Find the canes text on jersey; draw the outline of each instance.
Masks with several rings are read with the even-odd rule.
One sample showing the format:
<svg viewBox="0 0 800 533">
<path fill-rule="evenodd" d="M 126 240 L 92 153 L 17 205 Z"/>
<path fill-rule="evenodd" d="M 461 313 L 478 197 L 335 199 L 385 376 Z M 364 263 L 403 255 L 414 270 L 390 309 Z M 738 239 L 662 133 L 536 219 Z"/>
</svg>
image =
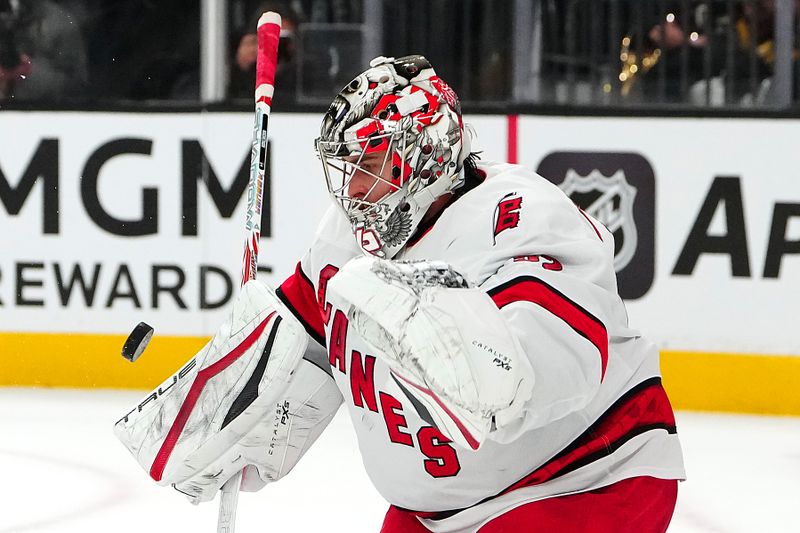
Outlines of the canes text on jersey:
<svg viewBox="0 0 800 533">
<path fill-rule="evenodd" d="M 390 441 L 395 444 L 418 448 L 425 457 L 423 464 L 425 471 L 434 478 L 451 477 L 457 475 L 461 468 L 457 453 L 450 440 L 441 433 L 437 428 L 430 426 L 421 427 L 414 436 L 409 430 L 402 402 L 387 392 L 380 391 L 376 394 L 374 379 L 375 357 L 352 349 L 349 355 L 350 364 L 347 368 L 347 335 L 349 322 L 344 312 L 333 307 L 325 298 L 325 290 L 328 280 L 338 271 L 334 266 L 329 265 L 321 270 L 318 295 L 320 306 L 325 324 L 332 320 L 330 338 L 328 345 L 329 361 L 331 368 L 349 377 L 353 404 L 357 407 L 382 414 Z"/>
</svg>

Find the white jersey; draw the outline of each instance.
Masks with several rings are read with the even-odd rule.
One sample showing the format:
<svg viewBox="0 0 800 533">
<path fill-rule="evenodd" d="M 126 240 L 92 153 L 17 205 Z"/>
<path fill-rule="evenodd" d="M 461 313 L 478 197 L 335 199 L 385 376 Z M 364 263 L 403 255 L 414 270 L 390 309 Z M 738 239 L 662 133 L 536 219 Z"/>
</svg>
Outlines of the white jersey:
<svg viewBox="0 0 800 533">
<path fill-rule="evenodd" d="M 307 332 L 328 349 L 322 365 L 332 374 L 347 404 L 357 435 L 365 467 L 374 485 L 391 504 L 416 513 L 431 531 L 473 531 L 490 518 L 528 501 L 594 489 L 637 475 L 676 480 L 684 477 L 683 462 L 672 410 L 660 382 L 658 350 L 628 325 L 625 307 L 617 292 L 613 263 L 614 237 L 599 223 L 581 211 L 556 186 L 522 166 L 481 162 L 479 167 L 487 176 L 483 183 L 451 202 L 436 219 L 422 228 L 396 259 L 443 260 L 492 297 L 531 361 L 536 380 L 533 395 L 522 419 L 492 434 L 478 451 L 461 449 L 424 421 L 376 354 L 348 325 L 346 317 L 325 298 L 327 282 L 348 260 L 360 254 L 348 222 L 338 208 L 332 207 L 324 217 L 315 241 L 293 275 L 279 289 L 280 296 L 306 325 Z"/>
</svg>

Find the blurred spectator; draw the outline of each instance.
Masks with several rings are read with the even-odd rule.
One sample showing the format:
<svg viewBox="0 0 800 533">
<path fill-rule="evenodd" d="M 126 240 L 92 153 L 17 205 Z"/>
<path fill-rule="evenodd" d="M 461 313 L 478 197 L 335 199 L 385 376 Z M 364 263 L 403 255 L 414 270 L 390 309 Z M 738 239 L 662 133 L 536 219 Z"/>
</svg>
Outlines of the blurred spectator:
<svg viewBox="0 0 800 533">
<path fill-rule="evenodd" d="M 31 66 L 30 57 L 20 52 L 16 37 L 18 9 L 14 9 L 7 0 L 0 0 L 0 102 L 7 100 L 12 95 L 16 82 L 24 79 L 30 74 Z"/>
<path fill-rule="evenodd" d="M 739 87 L 737 94 L 745 105 L 762 104 L 769 100 L 772 79 L 775 63 L 775 0 L 759 0 L 755 3 L 746 2 L 741 5 L 735 25 L 738 41 L 737 70 L 747 72 L 750 67 L 749 63 L 751 51 L 756 57 L 755 65 L 757 78 L 760 82 L 754 94 L 748 91 L 750 87 Z M 793 55 L 795 64 L 800 56 L 800 34 L 798 22 L 800 18 L 800 0 L 795 0 L 795 39 Z"/>
<path fill-rule="evenodd" d="M 231 62 L 228 94 L 231 99 L 252 99 L 255 87 L 256 62 L 258 42 L 256 31 L 258 19 L 263 12 L 272 11 L 279 13 L 282 18 L 276 75 L 276 86 L 280 87 L 278 101 L 294 101 L 296 97 L 297 81 L 297 52 L 299 17 L 290 5 L 279 3 L 268 3 L 260 5 L 252 15 L 246 26 L 238 32 L 232 48 L 233 54 Z"/>
<path fill-rule="evenodd" d="M 710 46 L 715 36 L 723 35 L 730 23 L 727 17 L 727 5 L 720 2 L 690 5 L 680 2 L 670 2 L 665 5 L 666 12 L 662 11 L 647 21 L 645 35 L 639 36 L 632 33 L 622 40 L 621 58 L 623 65 L 620 75 L 623 96 L 635 95 L 642 100 L 657 95 L 669 103 L 684 100 L 687 95 L 683 94 L 685 88 L 703 80 L 706 74 L 712 77 L 719 76 L 724 64 L 724 46 Z M 687 13 L 681 7 L 690 7 Z M 635 84 L 640 86 L 634 92 Z"/>
<path fill-rule="evenodd" d="M 20 101 L 50 101 L 85 97 L 88 83 L 86 45 L 78 21 L 66 7 L 49 0 L 0 0 L 0 99 L 12 99 Z"/>
<path fill-rule="evenodd" d="M 732 21 L 729 15 L 728 4 L 720 2 L 693 5 L 687 13 L 681 13 L 679 3 L 665 15 L 660 15 L 661 20 L 651 26 L 644 39 L 644 46 L 637 45 L 629 35 L 623 39 L 621 54 L 623 65 L 620 75 L 623 96 L 629 96 L 636 83 L 640 84 L 638 98 L 659 94 L 659 72 L 663 70 L 665 101 L 682 101 L 697 105 L 721 106 L 727 102 L 748 105 L 765 103 L 768 98 L 774 59 L 775 0 L 758 0 L 754 2 L 736 2 Z M 731 66 L 726 55 L 726 42 L 731 31 L 736 41 Z M 729 76 L 731 83 L 725 83 Z M 726 70 L 732 66 L 733 72 Z"/>
</svg>

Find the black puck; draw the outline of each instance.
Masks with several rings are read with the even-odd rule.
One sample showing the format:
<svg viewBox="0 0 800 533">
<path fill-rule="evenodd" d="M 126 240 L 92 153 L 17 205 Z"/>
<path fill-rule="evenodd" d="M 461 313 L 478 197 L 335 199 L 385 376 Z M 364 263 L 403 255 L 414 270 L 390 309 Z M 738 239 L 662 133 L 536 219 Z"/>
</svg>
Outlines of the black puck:
<svg viewBox="0 0 800 533">
<path fill-rule="evenodd" d="M 154 333 L 154 329 L 144 322 L 140 322 L 132 331 L 124 343 L 122 350 L 122 356 L 130 362 L 135 362 L 141 355 L 150 341 Z"/>
</svg>

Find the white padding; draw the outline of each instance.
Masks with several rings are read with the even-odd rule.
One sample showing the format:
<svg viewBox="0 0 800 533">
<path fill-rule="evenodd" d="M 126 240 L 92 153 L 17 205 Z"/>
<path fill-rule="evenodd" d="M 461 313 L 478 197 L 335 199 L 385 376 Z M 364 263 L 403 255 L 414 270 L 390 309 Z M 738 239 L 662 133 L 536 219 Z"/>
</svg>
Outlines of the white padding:
<svg viewBox="0 0 800 533">
<path fill-rule="evenodd" d="M 405 116 L 419 109 L 427 103 L 429 102 L 422 91 L 416 91 L 397 99 L 395 103 L 401 116 Z"/>
<path fill-rule="evenodd" d="M 257 27 L 259 28 L 265 24 L 274 24 L 281 28 L 282 21 L 280 14 L 270 11 L 262 14 L 258 21 Z"/>
<path fill-rule="evenodd" d="M 275 409 L 276 402 L 284 395 L 306 349 L 308 336 L 301 324 L 280 301 L 271 288 L 259 281 L 253 280 L 246 284 L 232 306 L 228 317 L 208 344 L 175 374 L 126 413 L 116 424 L 114 429 L 117 436 L 145 470 L 160 484 L 178 483 L 192 477 L 222 456 L 253 431 L 264 416 Z"/>
<path fill-rule="evenodd" d="M 385 361 L 399 379 L 406 392 L 425 406 L 439 429 L 454 441 L 465 447 L 477 449 L 493 429 L 497 429 L 521 416 L 526 403 L 531 397 L 534 380 L 533 369 L 495 304 L 487 294 L 478 288 L 452 288 L 459 277 L 455 272 L 442 273 L 441 262 L 394 262 L 371 257 L 362 257 L 351 261 L 329 281 L 328 290 L 332 304 L 346 310 L 351 325 L 363 338 L 377 349 L 376 355 Z"/>
<path fill-rule="evenodd" d="M 256 100 L 262 97 L 272 98 L 274 94 L 274 86 L 269 84 L 264 83 L 258 86 L 255 91 L 255 96 Z"/>
</svg>

